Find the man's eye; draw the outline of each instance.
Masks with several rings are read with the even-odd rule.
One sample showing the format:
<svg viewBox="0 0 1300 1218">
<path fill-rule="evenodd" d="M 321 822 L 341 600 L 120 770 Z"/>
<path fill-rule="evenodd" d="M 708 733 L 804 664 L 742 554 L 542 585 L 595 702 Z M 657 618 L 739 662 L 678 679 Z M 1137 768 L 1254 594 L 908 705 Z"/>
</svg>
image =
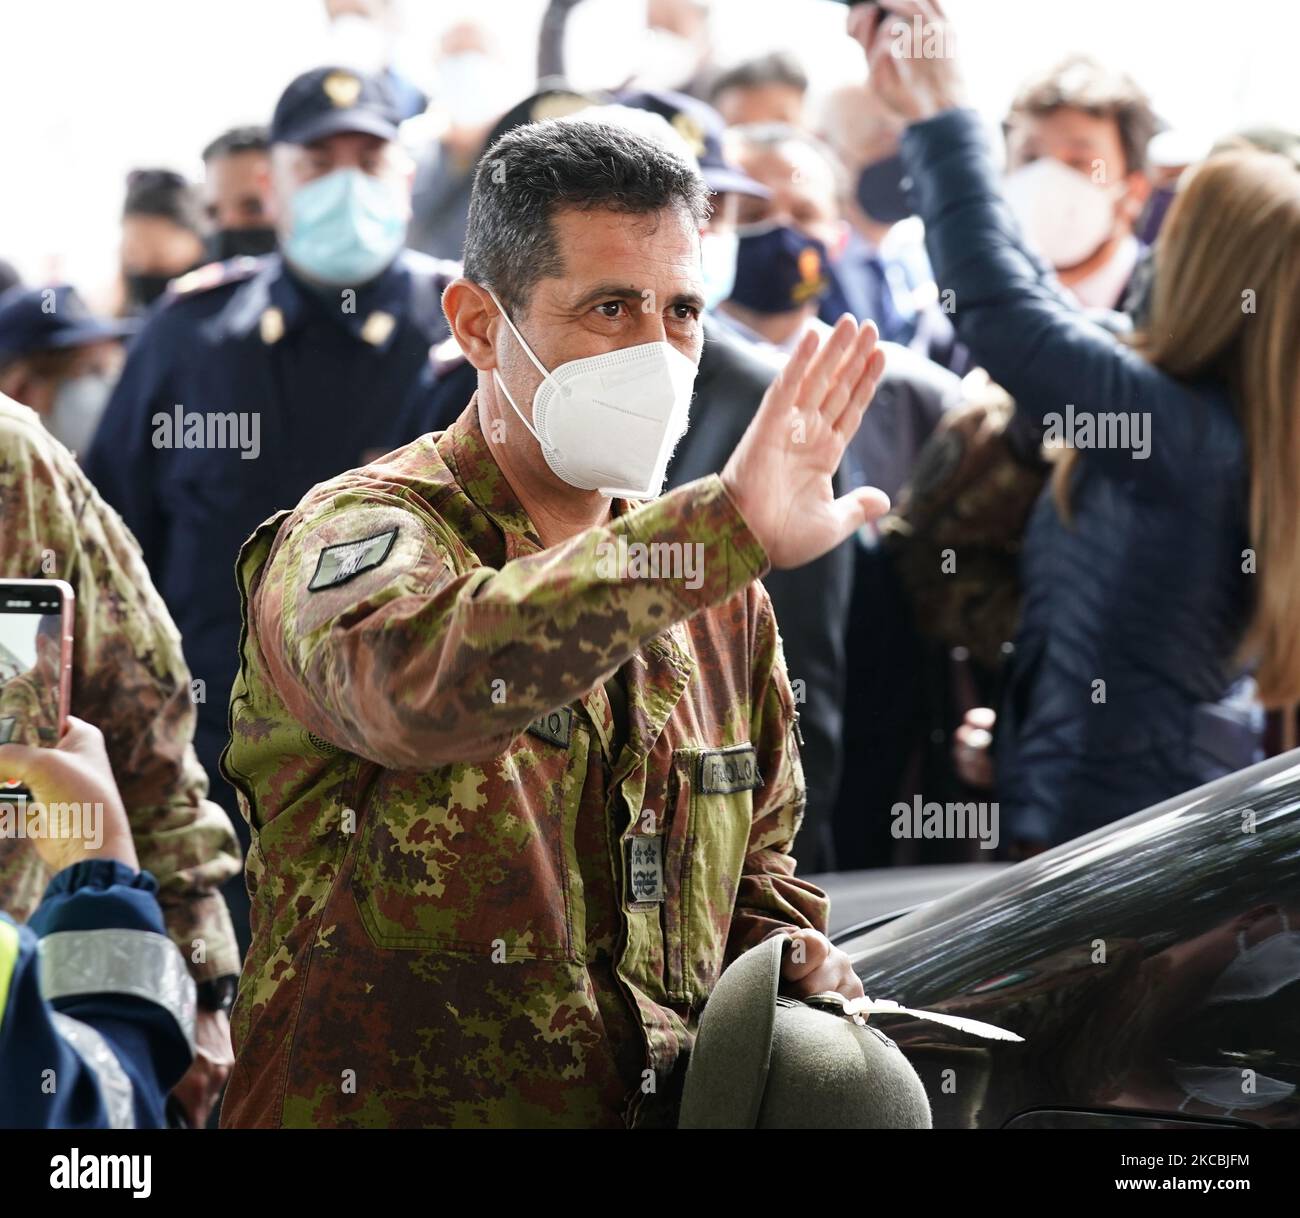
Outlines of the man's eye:
<svg viewBox="0 0 1300 1218">
<path fill-rule="evenodd" d="M 699 309 L 692 305 L 683 303 L 672 306 L 675 318 L 679 320 L 691 320 L 698 319 L 699 315 Z"/>
<path fill-rule="evenodd" d="M 614 319 L 619 315 L 619 311 L 625 307 L 624 302 L 615 300 L 604 302 L 596 306 L 597 311 L 601 312 L 603 316 L 609 319 Z M 612 310 L 612 312 L 606 312 L 606 310 Z"/>
</svg>

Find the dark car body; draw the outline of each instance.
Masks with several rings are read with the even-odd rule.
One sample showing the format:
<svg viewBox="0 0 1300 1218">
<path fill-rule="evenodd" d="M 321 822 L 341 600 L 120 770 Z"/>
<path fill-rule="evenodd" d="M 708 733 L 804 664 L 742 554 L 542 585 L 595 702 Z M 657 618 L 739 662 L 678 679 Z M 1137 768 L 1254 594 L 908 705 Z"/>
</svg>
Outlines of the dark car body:
<svg viewBox="0 0 1300 1218">
<path fill-rule="evenodd" d="M 898 1043 L 926 1082 L 937 1127 L 1055 1127 L 1209 1125 L 1300 1126 L 1300 754 L 1298 750 L 1238 772 L 1032 858 L 861 933 L 836 936 L 872 997 L 992 1022 L 1024 1037 L 1024 1043 L 985 1040 L 911 1017 L 874 1015 L 871 1020 Z"/>
</svg>

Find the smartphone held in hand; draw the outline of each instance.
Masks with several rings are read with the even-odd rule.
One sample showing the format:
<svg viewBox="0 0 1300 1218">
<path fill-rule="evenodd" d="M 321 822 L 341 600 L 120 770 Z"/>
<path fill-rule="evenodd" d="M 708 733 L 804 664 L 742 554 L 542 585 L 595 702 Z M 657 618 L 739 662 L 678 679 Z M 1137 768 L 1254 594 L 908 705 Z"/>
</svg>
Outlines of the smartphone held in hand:
<svg viewBox="0 0 1300 1218">
<path fill-rule="evenodd" d="M 61 736 L 69 708 L 72 651 L 74 594 L 70 585 L 58 579 L 0 581 L 0 742 L 54 747 Z"/>
</svg>

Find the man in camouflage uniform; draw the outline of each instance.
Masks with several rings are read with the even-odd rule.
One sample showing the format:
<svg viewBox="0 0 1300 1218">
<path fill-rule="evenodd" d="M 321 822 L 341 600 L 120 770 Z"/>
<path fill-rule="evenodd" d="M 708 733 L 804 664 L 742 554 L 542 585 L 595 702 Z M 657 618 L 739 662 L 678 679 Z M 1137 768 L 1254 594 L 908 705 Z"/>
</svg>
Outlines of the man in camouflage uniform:
<svg viewBox="0 0 1300 1218">
<path fill-rule="evenodd" d="M 29 670 L 15 674 L 0 684 L 0 744 L 13 743 L 36 745 L 51 745 L 57 742 L 59 725 L 60 656 L 61 620 L 55 615 L 44 615 L 36 629 L 36 661 Z"/>
<path fill-rule="evenodd" d="M 596 123 L 547 121 L 510 132 L 486 155 L 473 191 L 464 274 L 443 296 L 454 334 L 479 373 L 478 392 L 454 426 L 314 488 L 294 511 L 271 518 L 246 543 L 238 567 L 246 621 L 224 768 L 249 819 L 253 940 L 233 1017 L 237 1058 L 222 1113 L 223 1126 L 609 1126 L 670 1124 L 699 1013 L 724 965 L 770 934 L 792 938 L 783 974 L 792 993 L 862 992 L 845 955 L 825 940 L 826 895 L 796 875 L 790 849 L 805 805 L 794 704 L 769 599 L 757 578 L 771 565 L 802 566 L 884 511 L 888 501 L 869 489 L 835 501 L 830 480 L 881 374 L 874 330 L 844 319 L 821 351 L 811 338 L 776 382 L 725 470 L 640 505 L 562 480 L 507 403 L 529 403 L 540 381 L 506 324 L 498 299 L 546 368 L 654 342 L 699 361 L 703 184 L 680 159 L 634 135 Z M 702 555 L 696 576 L 608 567 L 610 551 L 639 541 Z"/>
<path fill-rule="evenodd" d="M 240 964 L 229 915 L 218 888 L 240 869 L 238 846 L 228 815 L 206 799 L 206 779 L 191 747 L 195 715 L 178 633 L 150 580 L 133 537 L 90 485 L 71 454 L 49 435 L 31 410 L 0 396 L 0 578 L 60 578 L 71 584 L 75 594 L 71 713 L 100 728 L 129 819 L 140 865 L 156 877 L 168 931 L 208 1001 L 198 1015 L 196 1063 L 175 1090 L 193 1124 L 203 1124 L 219 1093 L 231 1060 L 228 1019 L 219 997 L 219 980 L 238 973 Z M 50 875 L 28 841 L 0 838 L 0 907 L 21 922 L 36 908 Z"/>
</svg>

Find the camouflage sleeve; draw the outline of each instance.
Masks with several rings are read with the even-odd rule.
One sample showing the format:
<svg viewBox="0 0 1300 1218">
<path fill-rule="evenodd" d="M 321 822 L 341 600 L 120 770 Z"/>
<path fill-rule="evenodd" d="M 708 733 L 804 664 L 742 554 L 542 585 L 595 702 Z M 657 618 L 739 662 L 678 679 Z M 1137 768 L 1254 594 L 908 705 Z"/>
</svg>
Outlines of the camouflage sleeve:
<svg viewBox="0 0 1300 1218">
<path fill-rule="evenodd" d="M 762 785 L 756 792 L 746 860 L 738 886 L 725 959 L 725 964 L 766 938 L 798 928 L 813 928 L 826 933 L 830 901 L 820 888 L 794 875 L 797 860 L 789 853 L 803 817 L 806 791 L 797 738 L 796 710 L 775 619 L 766 591 L 757 585 L 752 593 L 757 603 L 753 662 L 754 683 L 751 739 L 756 746 Z"/>
<path fill-rule="evenodd" d="M 608 677 L 649 639 L 700 609 L 725 600 L 756 579 L 767 566 L 766 555 L 716 476 L 709 476 L 544 551 L 512 559 L 496 569 L 479 565 L 445 520 L 377 492 L 338 494 L 320 509 L 286 521 L 251 598 L 249 618 L 277 689 L 297 721 L 323 739 L 391 769 L 410 769 L 493 758 L 538 716 L 583 696 Z M 620 578 L 619 539 L 698 547 L 700 580 L 662 577 Z"/>
<path fill-rule="evenodd" d="M 33 687 L 25 677 L 17 676 L 0 685 L 0 743 L 12 743 L 36 746 L 40 744 L 38 729 L 41 722 L 41 708 Z"/>
<path fill-rule="evenodd" d="M 140 864 L 157 878 L 167 928 L 198 980 L 239 971 L 240 961 L 229 914 L 218 888 L 240 870 L 239 846 L 227 814 L 206 798 L 207 780 L 191 745 L 196 715 L 178 633 L 147 572 L 134 539 L 118 517 L 99 497 L 71 455 L 48 436 L 32 414 L 29 421 L 0 401 L 0 572 L 11 578 L 61 578 L 73 585 L 75 596 L 71 713 L 99 726 L 130 822 Z M 32 850 L 0 842 L 0 905 L 23 919 L 35 908 L 49 876 Z"/>
</svg>

